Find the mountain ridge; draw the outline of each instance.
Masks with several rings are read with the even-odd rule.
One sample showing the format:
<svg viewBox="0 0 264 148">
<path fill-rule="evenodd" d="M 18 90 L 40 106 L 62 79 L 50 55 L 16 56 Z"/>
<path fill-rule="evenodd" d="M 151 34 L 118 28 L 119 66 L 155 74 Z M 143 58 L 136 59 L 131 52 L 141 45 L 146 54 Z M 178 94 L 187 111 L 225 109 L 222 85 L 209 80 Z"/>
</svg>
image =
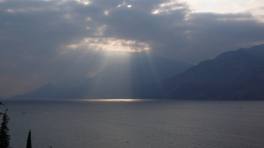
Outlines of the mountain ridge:
<svg viewBox="0 0 264 148">
<path fill-rule="evenodd" d="M 166 63 L 171 63 L 165 60 L 165 62 L 155 68 L 160 69 L 155 72 L 162 72 L 162 69 L 167 72 L 167 79 L 162 79 L 158 73 L 154 73 L 152 65 L 153 66 L 161 63 L 156 61 L 151 63 L 147 60 L 140 63 L 138 59 L 128 65 L 123 63 L 116 64 L 111 64 L 95 76 L 85 81 L 79 86 L 67 88 L 60 88 L 53 84 L 48 84 L 33 91 L 12 98 L 94 98 L 92 99 L 101 98 L 107 99 L 114 98 L 138 98 L 165 99 L 204 100 L 264 100 L 264 61 L 260 58 L 264 56 L 260 54 L 264 51 L 264 44 L 246 49 L 242 48 L 234 51 L 225 52 L 210 60 L 205 60 L 177 75 L 169 77 L 173 73 L 169 70 L 174 69 L 173 64 L 165 69 Z"/>
<path fill-rule="evenodd" d="M 109 65 L 96 75 L 94 77 L 86 79 L 84 82 L 77 86 L 67 88 L 58 86 L 50 83 L 42 86 L 34 90 L 21 95 L 17 95 L 10 98 L 75 98 L 130 98 L 134 96 L 132 94 L 135 88 L 142 87 L 146 84 L 155 83 L 164 79 L 174 76 L 191 67 L 191 65 L 180 61 L 176 61 L 157 57 L 152 58 L 151 61 L 145 57 L 140 57 L 137 55 L 131 57 L 130 56 L 131 60 L 124 63 L 117 62 L 109 64 Z M 157 72 L 153 72 L 155 70 L 151 67 L 156 67 Z M 152 75 L 154 73 L 157 75 Z"/>
<path fill-rule="evenodd" d="M 241 50 L 237 50 L 223 53 L 212 60 L 208 60 L 204 61 L 193 67 L 187 70 L 183 73 L 179 75 L 169 79 L 157 84 L 154 87 L 152 91 L 156 91 L 160 90 L 160 94 L 155 94 L 160 98 L 183 99 L 193 99 L 234 100 L 240 99 L 241 100 L 251 99 L 250 96 L 255 97 L 256 100 L 264 99 L 264 93 L 262 93 L 262 89 L 264 92 L 264 63 L 260 60 L 254 56 L 246 52 Z M 157 88 L 163 88 L 161 90 Z M 145 97 L 149 97 L 146 94 Z M 256 87 L 259 86 L 259 89 Z M 254 96 L 253 91 L 255 94 Z"/>
</svg>

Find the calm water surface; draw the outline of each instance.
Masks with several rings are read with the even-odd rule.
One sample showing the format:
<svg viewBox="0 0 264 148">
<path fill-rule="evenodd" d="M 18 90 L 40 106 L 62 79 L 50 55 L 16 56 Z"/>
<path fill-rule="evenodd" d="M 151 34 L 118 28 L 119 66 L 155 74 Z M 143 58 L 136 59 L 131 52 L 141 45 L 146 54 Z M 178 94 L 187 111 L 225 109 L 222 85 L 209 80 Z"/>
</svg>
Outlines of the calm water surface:
<svg viewBox="0 0 264 148">
<path fill-rule="evenodd" d="M 32 142 L 33 148 L 49 148 L 50 145 L 53 148 L 167 148 L 247 148 L 264 148 L 264 101 L 154 101 L 156 100 L 142 101 L 138 100 L 133 102 L 134 100 L 117 102 L 118 101 L 101 101 L 97 102 L 91 101 L 80 100 L 78 101 L 3 101 L 6 105 L 0 108 L 3 111 L 5 107 L 9 108 L 8 114 L 11 119 L 9 124 L 11 139 L 11 147 L 16 148 L 21 148 L 26 147 L 26 141 L 29 128 L 32 132 Z"/>
</svg>

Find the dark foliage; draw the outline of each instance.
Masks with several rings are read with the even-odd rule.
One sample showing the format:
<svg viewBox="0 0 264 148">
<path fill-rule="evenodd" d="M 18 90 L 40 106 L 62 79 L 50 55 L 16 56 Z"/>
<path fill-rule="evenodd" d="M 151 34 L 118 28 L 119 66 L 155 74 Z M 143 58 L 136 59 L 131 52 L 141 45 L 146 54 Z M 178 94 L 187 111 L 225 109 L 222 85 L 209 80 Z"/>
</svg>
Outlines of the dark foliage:
<svg viewBox="0 0 264 148">
<path fill-rule="evenodd" d="M 28 135 L 27 144 L 27 148 L 32 148 L 31 143 L 31 130 L 30 130 Z"/>
<path fill-rule="evenodd" d="M 8 125 L 8 121 L 11 119 L 6 115 L 8 114 L 6 114 L 8 109 L 7 108 L 4 114 L 3 114 L 1 126 L 0 131 L 0 148 L 9 148 L 10 138 Z"/>
</svg>

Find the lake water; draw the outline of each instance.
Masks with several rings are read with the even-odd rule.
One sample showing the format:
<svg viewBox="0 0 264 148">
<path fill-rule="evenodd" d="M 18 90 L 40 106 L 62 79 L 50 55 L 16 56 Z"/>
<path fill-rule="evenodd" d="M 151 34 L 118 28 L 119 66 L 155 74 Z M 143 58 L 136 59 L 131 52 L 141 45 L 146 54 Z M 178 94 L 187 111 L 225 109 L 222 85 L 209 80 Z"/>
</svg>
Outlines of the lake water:
<svg viewBox="0 0 264 148">
<path fill-rule="evenodd" d="M 33 148 L 49 148 L 50 145 L 53 148 L 174 148 L 264 148 L 264 101 L 164 101 L 159 101 L 151 100 L 145 101 L 137 100 L 135 101 L 131 100 L 113 101 L 103 100 L 99 102 L 82 100 L 75 101 L 69 100 L 67 101 L 3 101 L 6 106 L 0 106 L 0 109 L 8 108 L 8 114 L 10 118 L 9 124 L 11 139 L 10 146 L 14 148 L 21 148 L 26 147 L 27 134 L 30 128 L 32 132 L 32 142 Z"/>
</svg>

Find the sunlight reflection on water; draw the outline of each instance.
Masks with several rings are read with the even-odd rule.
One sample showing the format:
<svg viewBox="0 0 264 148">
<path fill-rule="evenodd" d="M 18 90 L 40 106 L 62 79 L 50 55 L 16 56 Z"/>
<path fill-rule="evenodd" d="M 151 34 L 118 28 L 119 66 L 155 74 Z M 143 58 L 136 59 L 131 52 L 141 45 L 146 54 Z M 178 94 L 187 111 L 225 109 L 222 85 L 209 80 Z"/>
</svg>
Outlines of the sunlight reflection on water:
<svg viewBox="0 0 264 148">
<path fill-rule="evenodd" d="M 55 148 L 106 148 L 110 147 L 117 148 L 146 148 L 150 147 L 157 148 L 163 148 L 176 147 L 183 148 L 188 147 L 192 148 L 196 147 L 203 148 L 225 148 L 229 147 L 236 148 L 263 148 L 264 143 L 263 139 L 264 123 L 264 101 L 177 101 L 134 99 L 79 99 L 81 100 L 25 101 L 5 101 L 5 106 L 8 107 L 8 115 L 10 119 L 9 125 L 11 138 L 10 146 L 14 148 L 19 148 L 27 143 L 25 137 L 28 137 L 28 130 L 32 128 L 32 146 L 36 148 L 47 148 L 51 146 Z M 134 102 L 136 101 L 149 101 L 147 102 Z M 102 101 L 100 102 L 90 102 L 88 101 Z M 1 110 L 5 107 L 0 107 Z"/>
<path fill-rule="evenodd" d="M 98 102 L 142 102 L 149 101 L 153 101 L 153 99 L 82 99 L 77 101 L 83 101 Z"/>
</svg>

